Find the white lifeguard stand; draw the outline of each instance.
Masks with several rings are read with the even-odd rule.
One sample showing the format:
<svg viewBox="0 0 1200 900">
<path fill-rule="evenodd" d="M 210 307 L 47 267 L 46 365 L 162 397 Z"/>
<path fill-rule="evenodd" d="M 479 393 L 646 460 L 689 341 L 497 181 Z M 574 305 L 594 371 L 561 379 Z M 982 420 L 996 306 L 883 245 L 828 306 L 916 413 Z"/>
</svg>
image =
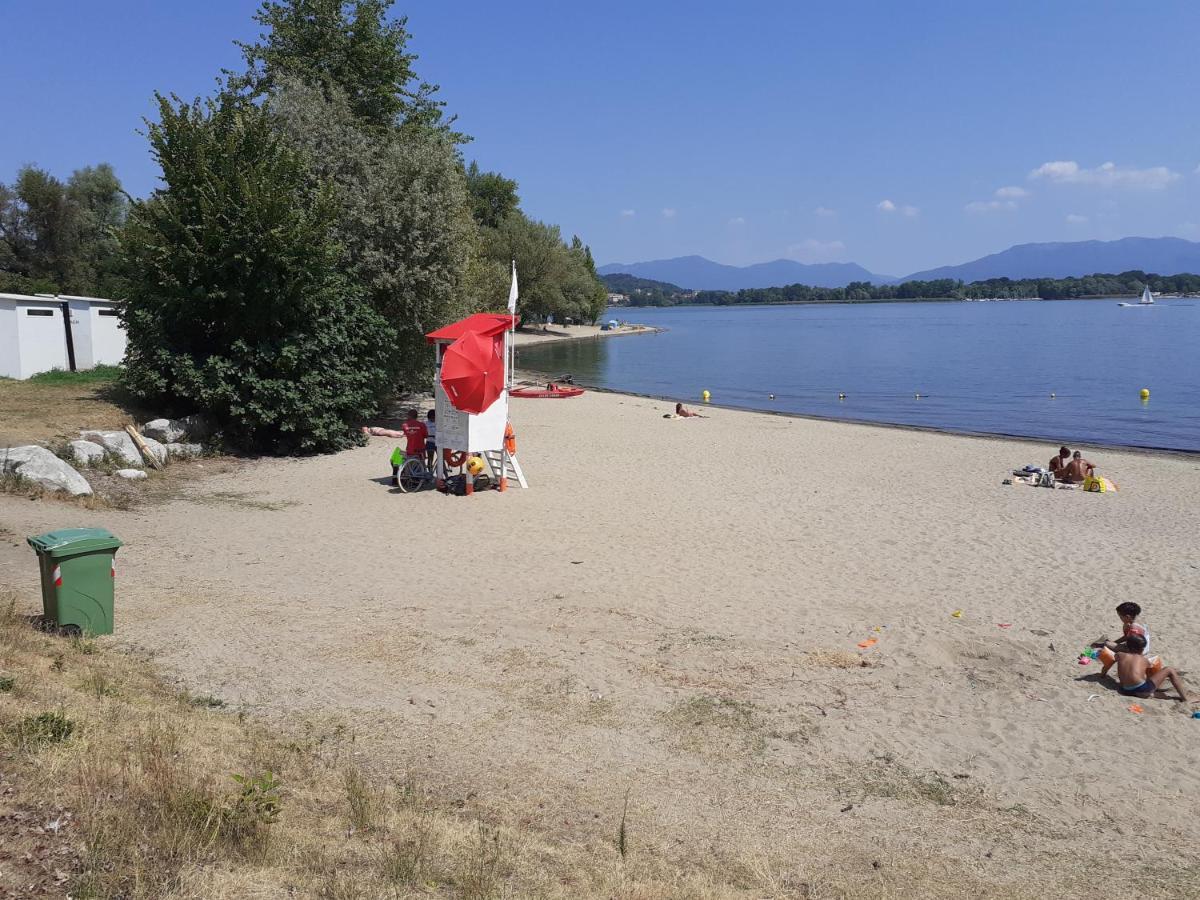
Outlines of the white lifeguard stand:
<svg viewBox="0 0 1200 900">
<path fill-rule="evenodd" d="M 509 418 L 509 395 L 511 348 L 515 319 L 511 315 L 478 313 L 427 334 L 426 339 L 435 346 L 435 370 L 433 384 L 437 425 L 435 471 L 439 486 L 443 484 L 447 475 L 446 451 L 479 456 L 485 460 L 499 489 L 505 490 L 510 479 L 526 489 L 528 485 L 514 452 L 509 453 L 509 444 L 505 439 Z M 472 332 L 499 343 L 505 363 L 505 388 L 494 402 L 480 414 L 464 412 L 453 405 L 442 383 L 441 376 L 443 356 L 447 348 L 462 336 Z M 468 493 L 471 493 L 471 480 L 468 476 Z"/>
</svg>

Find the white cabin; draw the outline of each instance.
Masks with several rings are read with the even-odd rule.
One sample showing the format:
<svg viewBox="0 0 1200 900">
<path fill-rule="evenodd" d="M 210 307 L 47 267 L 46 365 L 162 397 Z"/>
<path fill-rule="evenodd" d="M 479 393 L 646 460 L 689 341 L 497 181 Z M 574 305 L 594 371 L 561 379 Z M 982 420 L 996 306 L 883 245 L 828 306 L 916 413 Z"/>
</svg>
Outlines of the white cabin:
<svg viewBox="0 0 1200 900">
<path fill-rule="evenodd" d="M 91 369 L 98 365 L 117 365 L 125 355 L 126 336 L 118 314 L 118 303 L 109 299 L 64 295 L 24 295 L 0 293 L 0 376 L 23 379 L 54 369 L 69 371 Z"/>
</svg>

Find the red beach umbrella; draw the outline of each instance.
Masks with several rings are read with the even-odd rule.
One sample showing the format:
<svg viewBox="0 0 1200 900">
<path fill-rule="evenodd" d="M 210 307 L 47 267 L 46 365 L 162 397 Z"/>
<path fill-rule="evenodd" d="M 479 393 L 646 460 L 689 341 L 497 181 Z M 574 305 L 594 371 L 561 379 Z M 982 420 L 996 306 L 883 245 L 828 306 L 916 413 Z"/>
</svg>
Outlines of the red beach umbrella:
<svg viewBox="0 0 1200 900">
<path fill-rule="evenodd" d="M 505 388 L 505 374 L 502 343 L 474 332 L 467 332 L 457 339 L 444 351 L 441 369 L 441 382 L 453 407 L 468 413 L 479 414 L 489 408 Z"/>
</svg>

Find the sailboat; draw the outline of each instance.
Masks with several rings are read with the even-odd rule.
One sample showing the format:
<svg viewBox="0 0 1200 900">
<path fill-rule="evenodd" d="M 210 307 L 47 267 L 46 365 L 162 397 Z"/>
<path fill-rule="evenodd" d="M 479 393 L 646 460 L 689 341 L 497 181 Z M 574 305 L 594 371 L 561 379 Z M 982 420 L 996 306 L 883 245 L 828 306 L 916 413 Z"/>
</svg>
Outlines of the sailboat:
<svg viewBox="0 0 1200 900">
<path fill-rule="evenodd" d="M 1118 306 L 1125 307 L 1146 307 L 1155 305 L 1147 283 L 1144 287 L 1142 296 L 1139 302 L 1135 303 L 1124 302 L 1120 302 Z"/>
</svg>

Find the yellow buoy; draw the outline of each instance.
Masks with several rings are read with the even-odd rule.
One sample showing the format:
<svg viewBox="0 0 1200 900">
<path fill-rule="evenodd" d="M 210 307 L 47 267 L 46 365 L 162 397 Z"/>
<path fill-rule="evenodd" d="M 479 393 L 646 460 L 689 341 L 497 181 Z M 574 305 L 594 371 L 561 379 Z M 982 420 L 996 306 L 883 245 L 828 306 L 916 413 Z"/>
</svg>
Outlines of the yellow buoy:
<svg viewBox="0 0 1200 900">
<path fill-rule="evenodd" d="M 705 402 L 709 402 L 711 397 L 710 393 L 707 389 L 702 392 L 702 400 Z"/>
<path fill-rule="evenodd" d="M 1150 397 L 1150 392 L 1148 389 L 1144 388 L 1140 390 L 1140 398 L 1143 400 L 1148 400 Z"/>
</svg>

